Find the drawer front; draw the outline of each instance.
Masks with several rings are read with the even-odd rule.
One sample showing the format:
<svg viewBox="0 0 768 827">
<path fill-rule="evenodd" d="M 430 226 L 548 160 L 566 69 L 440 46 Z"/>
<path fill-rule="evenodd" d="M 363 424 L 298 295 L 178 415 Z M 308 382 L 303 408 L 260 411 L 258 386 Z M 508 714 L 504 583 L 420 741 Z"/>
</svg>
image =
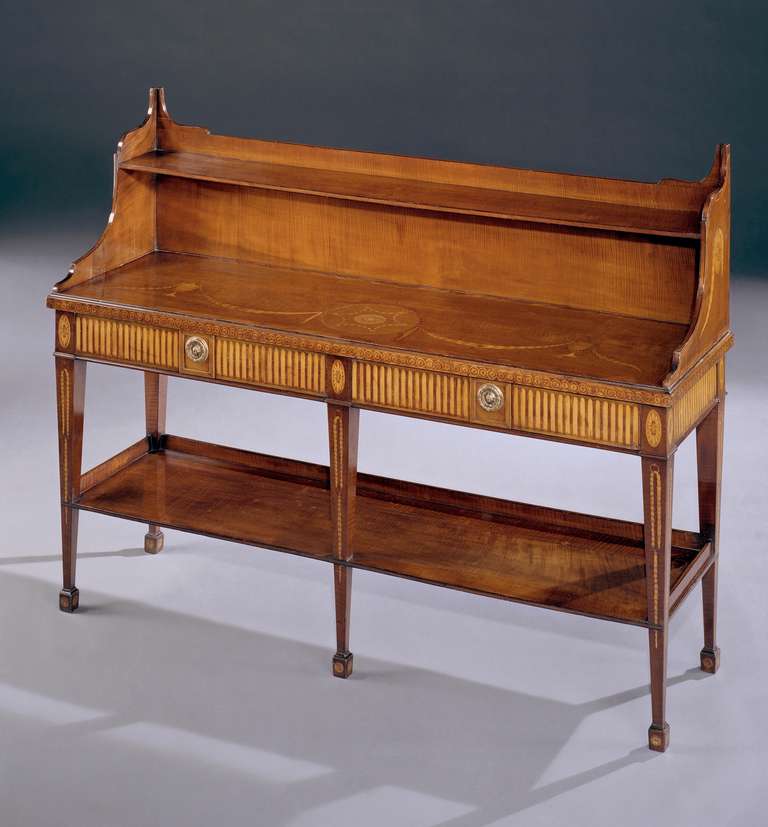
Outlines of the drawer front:
<svg viewBox="0 0 768 827">
<path fill-rule="evenodd" d="M 218 380 L 285 389 L 313 395 L 326 396 L 326 359 L 323 354 L 306 351 L 222 338 L 216 340 L 215 374 Z"/>
<path fill-rule="evenodd" d="M 512 391 L 512 429 L 550 435 L 561 438 L 631 449 L 638 448 L 640 440 L 639 408 L 637 404 L 515 385 Z"/>
<path fill-rule="evenodd" d="M 640 408 L 639 404 L 546 389 L 375 362 L 350 360 L 352 402 L 367 407 L 374 407 L 475 424 L 496 429 L 546 435 L 556 438 L 632 450 L 640 448 Z M 328 356 L 322 353 L 129 322 L 77 315 L 74 319 L 74 352 L 82 356 L 210 378 L 218 381 L 280 389 L 323 398 L 336 393 Z M 698 411 L 714 394 L 714 369 L 692 389 L 677 413 L 676 433 L 684 433 L 692 417 L 691 411 Z M 70 336 L 68 323 L 65 330 L 58 329 L 59 344 Z"/>
<path fill-rule="evenodd" d="M 590 443 L 632 450 L 640 445 L 640 405 L 564 392 L 547 390 L 377 363 L 355 362 L 352 366 L 352 401 L 367 406 L 406 411 L 506 430 L 513 430 L 551 436 L 558 439 Z"/>
<path fill-rule="evenodd" d="M 368 362 L 355 362 L 352 366 L 352 400 L 361 404 L 432 415 L 444 418 L 468 421 L 470 412 L 470 382 L 468 378 L 422 370 Z"/>
<path fill-rule="evenodd" d="M 180 335 L 178 331 L 138 324 L 86 316 L 77 316 L 75 322 L 75 352 L 82 355 L 110 361 L 114 361 L 173 370 L 179 370 L 179 361 Z"/>
</svg>

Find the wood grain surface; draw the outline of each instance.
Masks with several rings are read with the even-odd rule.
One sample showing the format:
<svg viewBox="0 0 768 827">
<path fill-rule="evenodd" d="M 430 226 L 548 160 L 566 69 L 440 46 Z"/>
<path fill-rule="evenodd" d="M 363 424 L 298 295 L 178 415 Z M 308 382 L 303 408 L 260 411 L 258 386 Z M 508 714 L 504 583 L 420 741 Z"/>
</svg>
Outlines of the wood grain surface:
<svg viewBox="0 0 768 827">
<path fill-rule="evenodd" d="M 404 179 L 400 178 L 200 155 L 192 153 L 156 151 L 121 162 L 121 168 L 161 175 L 270 190 L 282 191 L 418 209 L 521 221 L 695 239 L 700 235 L 700 216 L 697 210 L 674 210 L 537 194 Z"/>
<path fill-rule="evenodd" d="M 606 527 L 558 532 L 554 527 L 485 514 L 481 508 L 432 507 L 424 500 L 410 499 L 397 481 L 377 481 L 379 494 L 369 497 L 364 479 L 357 500 L 357 516 L 350 565 L 519 601 L 643 625 L 646 620 L 645 566 L 642 544 L 605 533 Z M 311 465 L 283 460 L 277 473 L 229 460 L 169 449 L 161 453 L 148 454 L 85 492 L 77 503 L 81 508 L 310 556 L 330 562 L 337 560 L 332 540 L 329 487 Z M 698 554 L 698 548 L 675 548 L 672 580 L 678 579 Z M 190 449 L 189 441 L 175 444 Z"/>
<path fill-rule="evenodd" d="M 173 122 L 161 88 L 152 88 L 145 120 L 116 145 L 112 209 L 104 233 L 47 297 L 57 314 L 55 326 L 63 576 L 58 606 L 69 613 L 80 605 L 75 579 L 78 514 L 89 510 L 147 523 L 146 551 L 161 551 L 164 526 L 303 555 L 333 565 L 336 644 L 332 675 L 350 677 L 351 570 L 358 567 L 476 593 L 648 628 L 652 718 L 647 744 L 658 752 L 667 749 L 666 678 L 670 617 L 700 580 L 703 586 L 703 671 L 714 673 L 719 665 L 716 626 L 726 349 L 732 344 L 729 313 L 730 147 L 719 145 L 711 169 L 700 181 L 636 182 L 235 138 Z M 360 407 L 640 454 L 644 522 L 639 525 L 356 473 Z M 329 467 L 281 459 L 165 434 L 166 374 L 313 398 L 327 404 Z M 81 474 L 85 359 L 146 370 L 146 437 Z M 700 531 L 672 528 L 672 470 L 676 448 L 696 428 Z"/>
<path fill-rule="evenodd" d="M 673 350 L 687 333 L 684 325 L 488 296 L 369 281 L 359 278 L 238 261 L 170 253 L 154 253 L 64 292 L 63 296 L 285 331 L 298 332 L 446 356 L 473 359 L 524 368 L 641 385 L 659 385 L 668 370 Z"/>
</svg>

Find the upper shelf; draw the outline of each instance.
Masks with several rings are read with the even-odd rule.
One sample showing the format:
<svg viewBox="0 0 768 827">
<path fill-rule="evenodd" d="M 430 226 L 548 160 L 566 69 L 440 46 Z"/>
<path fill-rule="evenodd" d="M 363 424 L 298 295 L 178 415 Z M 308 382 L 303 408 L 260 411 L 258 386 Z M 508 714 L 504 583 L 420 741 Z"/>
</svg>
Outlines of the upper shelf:
<svg viewBox="0 0 768 827">
<path fill-rule="evenodd" d="M 660 209 L 576 198 L 569 198 L 398 178 L 371 174 L 331 170 L 210 156 L 195 153 L 154 151 L 120 162 L 121 169 L 241 186 L 381 204 L 406 208 L 547 224 L 679 238 L 696 239 L 701 235 L 701 217 L 698 211 Z"/>
</svg>

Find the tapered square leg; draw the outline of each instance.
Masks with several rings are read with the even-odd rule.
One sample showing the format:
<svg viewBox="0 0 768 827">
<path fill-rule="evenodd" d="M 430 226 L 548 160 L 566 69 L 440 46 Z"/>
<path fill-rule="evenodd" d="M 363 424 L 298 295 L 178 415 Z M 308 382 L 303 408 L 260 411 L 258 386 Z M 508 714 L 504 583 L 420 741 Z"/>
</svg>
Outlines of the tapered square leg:
<svg viewBox="0 0 768 827">
<path fill-rule="evenodd" d="M 167 398 L 167 376 L 160 374 L 145 372 L 145 409 L 146 431 L 152 450 L 158 450 L 166 428 Z M 164 548 L 164 536 L 160 528 L 150 523 L 144 539 L 144 551 L 149 554 L 158 554 Z"/>
<path fill-rule="evenodd" d="M 642 457 L 644 504 L 644 535 L 649 633 L 652 722 L 649 731 L 649 748 L 656 751 L 665 751 L 669 743 L 669 727 L 665 719 L 670 577 L 673 468 L 673 458 Z"/>
<path fill-rule="evenodd" d="M 720 651 L 716 643 L 719 537 L 724 419 L 724 399 L 723 394 L 713 409 L 697 428 L 696 438 L 697 444 L 698 487 L 700 534 L 710 541 L 714 547 L 715 560 L 702 579 L 704 646 L 700 654 L 701 667 L 703 671 L 714 674 L 719 669 Z M 717 369 L 721 372 L 725 369 L 722 362 Z M 721 379 L 720 387 L 725 383 Z"/>
<path fill-rule="evenodd" d="M 68 506 L 61 506 L 62 545 L 63 587 L 59 596 L 59 607 L 61 611 L 72 613 L 79 607 L 79 590 L 75 587 L 76 573 L 76 560 L 79 517 L 79 511 Z"/>
<path fill-rule="evenodd" d="M 333 553 L 336 558 L 347 561 L 352 558 L 352 544 L 354 529 L 358 439 L 359 427 L 359 410 L 346 405 L 339 405 L 328 403 L 328 412 L 330 463 L 330 499 Z M 332 662 L 332 673 L 335 677 L 346 678 L 352 674 L 353 658 L 349 648 L 349 637 L 352 569 L 344 565 L 334 563 L 334 584 L 337 649 Z"/>
<path fill-rule="evenodd" d="M 351 587 L 353 570 L 346 566 L 334 564 L 334 582 L 337 650 L 332 662 L 332 672 L 335 677 L 346 678 L 352 674 L 353 664 L 353 656 L 349 649 L 349 644 L 351 597 Z"/>
<path fill-rule="evenodd" d="M 331 485 L 330 489 L 333 555 L 339 559 L 348 560 L 352 555 L 352 535 L 354 530 L 359 422 L 359 409 L 338 405 L 328 404 L 328 418 Z"/>
<path fill-rule="evenodd" d="M 80 491 L 86 363 L 80 360 L 62 357 L 55 357 L 56 376 L 61 510 L 62 562 L 63 586 L 59 596 L 59 606 L 62 611 L 74 612 L 79 604 L 79 593 L 76 587 L 76 564 L 79 512 L 73 505 Z"/>
</svg>

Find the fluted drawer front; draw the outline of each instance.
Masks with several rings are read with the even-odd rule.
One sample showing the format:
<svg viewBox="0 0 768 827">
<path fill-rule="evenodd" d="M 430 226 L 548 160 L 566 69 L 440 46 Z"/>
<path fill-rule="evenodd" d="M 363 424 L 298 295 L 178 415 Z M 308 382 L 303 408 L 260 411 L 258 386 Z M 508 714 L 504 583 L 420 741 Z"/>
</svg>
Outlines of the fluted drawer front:
<svg viewBox="0 0 768 827">
<path fill-rule="evenodd" d="M 219 338 L 216 344 L 215 370 L 217 379 L 228 380 L 241 383 L 270 386 L 321 395 L 325 395 L 325 357 L 321 354 L 262 344 Z"/>
<path fill-rule="evenodd" d="M 640 408 L 639 404 L 507 383 L 489 383 L 480 379 L 429 370 L 367 361 L 350 360 L 351 401 L 364 407 L 374 407 L 522 432 L 541 434 L 562 439 L 633 450 L 640 447 Z M 87 316 L 75 317 L 75 352 L 79 355 L 201 376 L 217 381 L 274 388 L 324 398 L 330 393 L 327 354 L 222 337 Z M 689 390 L 673 413 L 673 435 L 682 435 L 716 393 L 716 369 L 711 370 Z M 491 388 L 499 393 L 499 410 L 489 413 L 482 405 Z M 205 360 L 195 362 L 197 339 L 204 340 Z M 478 401 L 478 393 L 486 394 Z"/>
<path fill-rule="evenodd" d="M 639 444 L 639 406 L 635 404 L 521 386 L 514 386 L 512 393 L 512 427 L 517 430 L 541 433 L 563 438 L 627 448 L 637 448 Z"/>
<path fill-rule="evenodd" d="M 469 420 L 469 380 L 465 377 L 460 377 L 428 371 L 367 362 L 355 362 L 352 369 L 352 400 L 363 404 L 416 412 L 460 420 Z"/>
<path fill-rule="evenodd" d="M 75 349 L 78 354 L 95 357 L 111 361 L 117 361 L 175 370 L 179 368 L 179 331 L 88 316 L 77 316 L 75 324 Z"/>
</svg>

